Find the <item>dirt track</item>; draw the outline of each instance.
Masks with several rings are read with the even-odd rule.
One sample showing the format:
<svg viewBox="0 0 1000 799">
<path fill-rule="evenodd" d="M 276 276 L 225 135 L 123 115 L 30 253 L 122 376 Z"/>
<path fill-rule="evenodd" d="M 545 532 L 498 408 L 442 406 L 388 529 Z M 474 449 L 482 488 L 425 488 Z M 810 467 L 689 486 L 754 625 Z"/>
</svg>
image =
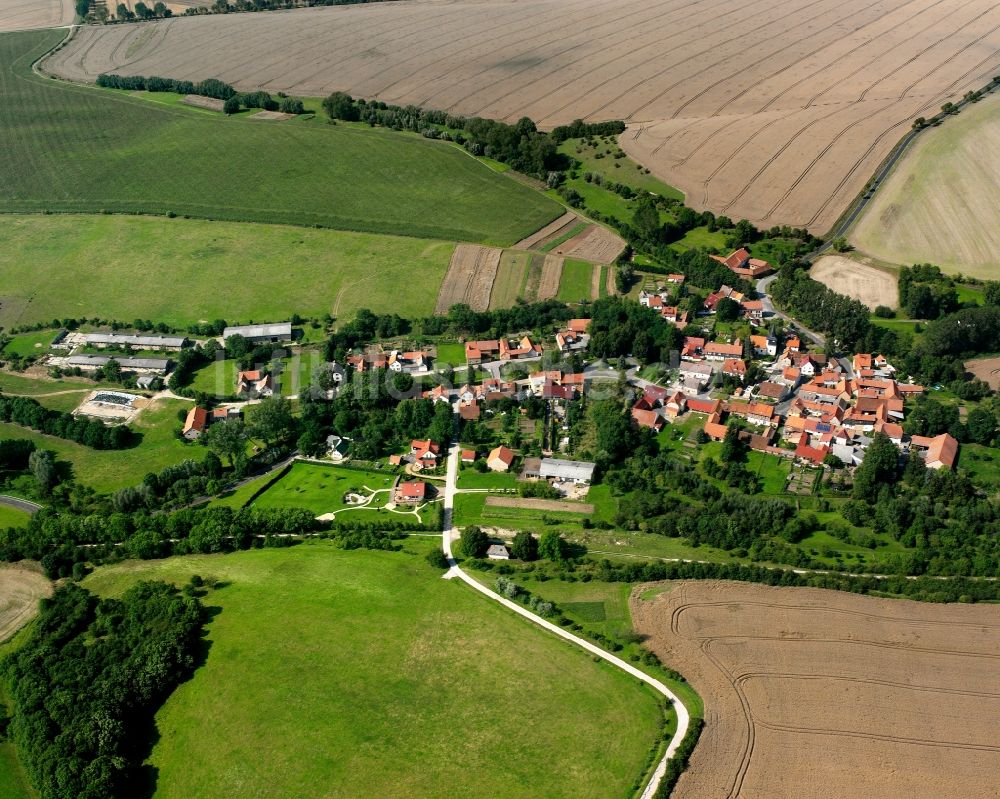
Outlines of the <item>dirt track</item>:
<svg viewBox="0 0 1000 799">
<path fill-rule="evenodd" d="M 281 13 L 213 15 L 156 22 L 154 35 L 141 40 L 146 24 L 84 28 L 73 44 L 50 59 L 46 68 L 68 78 L 91 81 L 102 71 L 196 79 L 211 75 L 238 85 L 319 97 L 335 89 L 403 105 L 411 103 L 458 113 L 514 120 L 527 114 L 543 127 L 583 120 L 625 119 L 630 126 L 621 143 L 629 154 L 688 195 L 689 204 L 767 226 L 783 223 L 827 230 L 913 120 L 986 83 L 1000 66 L 1000 6 L 986 0 L 581 0 L 568 12 L 562 0 L 524 0 L 517 2 L 411 0 L 407 2 L 304 9 Z"/>
<path fill-rule="evenodd" d="M 594 505 L 587 503 L 571 502 L 531 498 L 515 498 L 492 496 L 488 496 L 485 503 L 487 506 L 530 509 L 548 511 L 575 512 L 590 514 L 594 513 Z"/>
<path fill-rule="evenodd" d="M 37 614 L 39 598 L 50 596 L 52 592 L 52 584 L 37 570 L 21 563 L 13 565 L 0 565 L 0 642 L 5 641 Z"/>
<path fill-rule="evenodd" d="M 1000 747 L 994 734 L 1000 721 L 1000 692 L 995 675 L 1000 656 L 1000 609 L 995 606 L 943 606 L 904 601 L 875 599 L 837 592 L 706 581 L 658 584 L 667 591 L 645 601 L 650 586 L 637 590 L 631 603 L 635 627 L 664 662 L 684 674 L 706 702 L 706 727 L 676 797 L 816 798 L 995 797 L 996 775 L 1000 773 Z"/>
<path fill-rule="evenodd" d="M 871 309 L 881 305 L 893 308 L 899 305 L 897 280 L 894 275 L 876 268 L 842 256 L 822 256 L 808 272 L 812 278 L 836 292 L 859 300 Z"/>
</svg>

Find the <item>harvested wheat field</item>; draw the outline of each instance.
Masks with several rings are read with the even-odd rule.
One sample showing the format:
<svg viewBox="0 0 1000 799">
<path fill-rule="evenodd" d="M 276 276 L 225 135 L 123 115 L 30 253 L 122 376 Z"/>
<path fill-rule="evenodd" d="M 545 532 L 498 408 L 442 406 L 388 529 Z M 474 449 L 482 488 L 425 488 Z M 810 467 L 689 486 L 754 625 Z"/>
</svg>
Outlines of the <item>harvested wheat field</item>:
<svg viewBox="0 0 1000 799">
<path fill-rule="evenodd" d="M 976 359 L 965 362 L 964 367 L 967 372 L 971 373 L 974 377 L 984 381 L 994 390 L 1000 390 L 1000 357 Z"/>
<path fill-rule="evenodd" d="M 948 272 L 988 279 L 1000 278 L 1000 165 L 996 158 L 983 156 L 1000 150 L 1000 97 L 993 96 L 963 110 L 958 116 L 947 119 L 941 126 L 921 133 L 875 196 L 852 232 L 851 239 L 861 251 L 889 262 L 903 264 L 932 262 Z"/>
<path fill-rule="evenodd" d="M 782 588 L 712 581 L 682 582 L 646 586 L 632 595 L 631 608 L 636 629 L 665 663 L 683 673 L 706 702 L 706 724 L 699 743 L 674 795 L 681 797 L 736 797 L 770 799 L 957 797 L 976 799 L 995 796 L 1000 764 L 1000 747 L 995 734 L 1000 721 L 1000 687 L 995 676 L 1000 660 L 1000 608 L 988 605 L 935 605 L 899 600 L 884 600 L 818 589 Z"/>
<path fill-rule="evenodd" d="M 0 32 L 7 32 L 32 29 L 72 25 L 75 17 L 74 3 L 69 0 L 0 0 Z"/>
<path fill-rule="evenodd" d="M 445 313 L 455 304 L 468 304 L 473 310 L 484 311 L 489 308 L 492 289 L 498 270 L 502 253 L 501 249 L 474 245 L 458 244 L 453 253 L 446 275 L 439 292 L 435 309 L 435 313 Z"/>
<path fill-rule="evenodd" d="M 590 225 L 581 232 L 551 250 L 554 254 L 607 264 L 613 262 L 621 253 L 625 249 L 626 243 L 622 238 L 610 230 L 598 225 Z"/>
<path fill-rule="evenodd" d="M 809 273 L 810 277 L 836 292 L 859 300 L 871 309 L 881 305 L 893 308 L 898 307 L 898 288 L 896 275 L 842 256 L 822 256 L 812 267 Z"/>
<path fill-rule="evenodd" d="M 542 267 L 540 280 L 536 294 L 536 300 L 542 300 L 551 299 L 557 296 L 562 275 L 564 259 L 558 256 L 546 255 Z"/>
<path fill-rule="evenodd" d="M 322 96 L 335 89 L 385 101 L 510 120 L 527 115 L 546 128 L 574 120 L 624 119 L 630 124 L 620 143 L 628 154 L 687 195 L 689 204 L 765 225 L 794 224 L 819 232 L 828 229 L 913 121 L 987 82 L 1000 64 L 1000 7 L 987 0 L 580 0 L 569 9 L 562 0 L 525 0 L 518 2 L 413 0 L 405 2 L 302 9 L 285 13 L 214 15 L 155 22 L 155 35 L 142 39 L 149 24 L 84 28 L 71 45 L 48 59 L 44 68 L 69 79 L 93 81 L 101 71 L 195 79 L 215 76 L 245 89 L 283 90 L 299 96 Z"/>
<path fill-rule="evenodd" d="M 186 95 L 181 101 L 181 103 L 206 110 L 216 111 L 222 113 L 224 109 L 224 101 L 220 99 L 206 97 L 198 95 Z"/>
<path fill-rule="evenodd" d="M 40 569 L 30 567 L 26 564 L 0 566 L 0 642 L 5 641 L 37 614 L 39 599 L 52 595 L 52 583 L 43 576 Z"/>
</svg>

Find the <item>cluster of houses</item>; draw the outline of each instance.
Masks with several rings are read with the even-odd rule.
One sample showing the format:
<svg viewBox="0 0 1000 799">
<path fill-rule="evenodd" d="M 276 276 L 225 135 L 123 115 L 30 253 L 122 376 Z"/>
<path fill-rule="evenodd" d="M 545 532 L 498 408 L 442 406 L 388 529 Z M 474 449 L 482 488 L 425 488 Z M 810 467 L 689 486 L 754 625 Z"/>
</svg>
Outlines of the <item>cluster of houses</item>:
<svg viewBox="0 0 1000 799">
<path fill-rule="evenodd" d="M 821 354 L 801 352 L 798 338 L 789 338 L 779 356 L 775 336 L 751 336 L 751 345 L 756 356 L 775 358 L 764 366 L 764 378 L 755 384 L 738 387 L 730 399 L 714 399 L 703 392 L 711 385 L 720 359 L 723 373 L 738 377 L 746 374 L 746 363 L 741 357 L 743 342 L 721 345 L 686 339 L 677 383 L 671 388 L 648 385 L 632 407 L 631 414 L 637 425 L 658 431 L 687 413 L 704 414 L 704 432 L 712 440 L 724 439 L 730 419 L 741 418 L 746 429 L 743 435 L 752 449 L 819 465 L 833 457 L 849 467 L 859 465 L 875 433 L 882 433 L 905 452 L 920 454 L 929 468 L 952 468 L 958 455 L 958 442 L 948 433 L 933 437 L 906 436 L 902 427 L 905 399 L 924 394 L 924 387 L 899 381 L 891 364 L 882 355 L 856 354 L 850 365 Z"/>
<path fill-rule="evenodd" d="M 724 257 L 716 255 L 710 256 L 715 260 L 723 264 L 740 277 L 750 280 L 755 280 L 765 276 L 774 271 L 767 261 L 751 257 L 750 252 L 745 248 L 741 248 Z"/>
</svg>

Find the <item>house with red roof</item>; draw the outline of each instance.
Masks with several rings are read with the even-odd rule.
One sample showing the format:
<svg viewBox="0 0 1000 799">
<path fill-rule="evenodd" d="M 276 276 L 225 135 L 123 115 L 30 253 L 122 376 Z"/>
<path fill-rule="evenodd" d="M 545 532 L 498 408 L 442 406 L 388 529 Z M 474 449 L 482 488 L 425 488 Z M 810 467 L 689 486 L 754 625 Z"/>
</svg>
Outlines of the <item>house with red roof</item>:
<svg viewBox="0 0 1000 799">
<path fill-rule="evenodd" d="M 406 481 L 399 484 L 395 492 L 395 500 L 398 503 L 411 504 L 417 504 L 427 500 L 431 490 L 429 485 L 422 481 Z"/>
<path fill-rule="evenodd" d="M 436 468 L 438 464 L 440 455 L 440 445 L 431 440 L 420 440 L 418 439 L 411 442 L 410 454 L 416 467 L 419 469 L 429 468 L 428 469 Z"/>
<path fill-rule="evenodd" d="M 206 409 L 195 406 L 188 411 L 182 431 L 182 435 L 189 440 L 194 440 L 198 438 L 203 434 L 207 427 L 209 422 L 209 415 Z"/>
<path fill-rule="evenodd" d="M 274 390 L 271 375 L 258 370 L 238 371 L 236 386 L 236 391 L 237 395 L 245 395 L 261 397 L 273 396 Z"/>
<path fill-rule="evenodd" d="M 515 360 L 539 356 L 543 350 L 541 344 L 533 343 L 529 336 L 526 335 L 516 342 L 505 339 L 500 339 L 499 344 L 499 356 L 501 361 Z"/>
<path fill-rule="evenodd" d="M 665 419 L 655 410 L 649 410 L 636 407 L 633 407 L 631 411 L 631 417 L 639 427 L 653 430 L 657 432 L 661 431 L 665 425 Z"/>
<path fill-rule="evenodd" d="M 741 358 L 743 353 L 742 341 L 738 340 L 731 344 L 719 342 L 711 342 L 703 346 L 703 353 L 705 358 L 709 360 L 714 360 L 723 361 L 727 359 Z"/>
<path fill-rule="evenodd" d="M 496 359 L 499 355 L 500 351 L 500 342 L 497 340 L 483 340 L 479 341 L 466 341 L 465 346 L 466 361 L 470 365 L 478 365 L 482 363 Z"/>
<path fill-rule="evenodd" d="M 912 453 L 915 447 L 917 452 L 922 455 L 928 468 L 935 469 L 952 469 L 957 458 L 959 445 L 956 439 L 945 432 L 935 437 L 911 436 L 910 443 Z"/>
<path fill-rule="evenodd" d="M 515 454 L 511 449 L 501 444 L 489 452 L 486 461 L 487 465 L 492 471 L 501 472 L 507 472 L 515 459 Z"/>
<path fill-rule="evenodd" d="M 773 270 L 768 262 L 760 259 L 752 258 L 750 252 L 745 248 L 741 248 L 725 257 L 714 255 L 710 257 L 725 265 L 736 274 L 746 279 L 756 279 L 770 274 Z"/>
</svg>

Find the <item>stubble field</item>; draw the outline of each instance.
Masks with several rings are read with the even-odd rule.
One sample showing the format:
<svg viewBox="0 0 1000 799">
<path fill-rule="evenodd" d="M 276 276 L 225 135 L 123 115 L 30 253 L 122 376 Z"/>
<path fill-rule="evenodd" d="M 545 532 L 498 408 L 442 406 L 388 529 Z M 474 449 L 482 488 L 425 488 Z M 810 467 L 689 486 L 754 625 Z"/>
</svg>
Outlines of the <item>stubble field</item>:
<svg viewBox="0 0 1000 799">
<path fill-rule="evenodd" d="M 514 120 L 526 114 L 546 128 L 573 120 L 625 119 L 630 125 L 620 142 L 630 155 L 687 195 L 689 204 L 764 225 L 794 224 L 819 232 L 829 228 L 913 120 L 987 82 L 1000 64 L 1000 8 L 987 0 L 777 0 L 582 0 L 569 11 L 559 0 L 528 0 L 516 3 L 416 1 L 298 10 L 286 13 L 210 16 L 138 25 L 83 29 L 73 44 L 47 61 L 46 68 L 70 79 L 91 81 L 102 71 L 196 79 L 212 75 L 248 89 L 260 87 L 316 97 L 337 89 L 398 104 L 410 103 L 466 114 Z"/>
<path fill-rule="evenodd" d="M 898 288 L 896 276 L 888 272 L 843 256 L 828 255 L 819 258 L 809 271 L 810 277 L 836 292 L 859 300 L 871 309 L 881 305 L 893 308 L 898 306 Z"/>
<path fill-rule="evenodd" d="M 5 32 L 68 25 L 74 21 L 75 15 L 74 3 L 69 0 L 0 0 L 0 32 Z"/>
<path fill-rule="evenodd" d="M 938 606 L 898 600 L 883 600 L 815 589 L 791 589 L 722 582 L 682 582 L 639 590 L 631 601 L 634 625 L 664 662 L 681 671 L 706 702 L 706 727 L 676 794 L 681 797 L 741 797 L 819 799 L 834 796 L 868 797 L 959 796 L 977 799 L 995 795 L 1000 753 L 994 734 L 1000 719 L 1000 696 L 995 677 L 1000 641 L 1000 611 L 994 606 Z"/>
<path fill-rule="evenodd" d="M 944 271 L 995 280 L 1000 272 L 1000 165 L 994 157 L 983 157 L 1000 149 L 1000 98 L 993 96 L 965 109 L 938 128 L 922 133 L 877 193 L 851 234 L 851 240 L 864 252 L 886 261 L 902 264 L 929 262 L 939 265 Z"/>
</svg>

